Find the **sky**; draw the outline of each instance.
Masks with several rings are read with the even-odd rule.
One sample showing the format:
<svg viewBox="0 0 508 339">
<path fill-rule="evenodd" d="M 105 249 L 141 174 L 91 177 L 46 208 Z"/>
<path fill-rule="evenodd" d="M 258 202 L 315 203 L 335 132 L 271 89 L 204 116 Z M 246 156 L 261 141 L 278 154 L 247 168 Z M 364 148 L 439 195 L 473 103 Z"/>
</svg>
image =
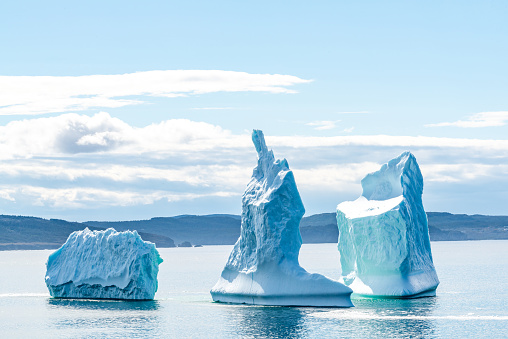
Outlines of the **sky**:
<svg viewBox="0 0 508 339">
<path fill-rule="evenodd" d="M 188 214 L 241 213 L 241 197 L 258 159 L 249 135 L 253 129 L 261 129 L 276 157 L 288 159 L 308 215 L 333 211 L 340 202 L 356 199 L 361 193 L 360 179 L 406 150 L 416 155 L 424 177 L 423 203 L 427 211 L 473 214 L 508 215 L 508 30 L 507 1 L 255 1 L 86 1 L 21 1 L 0 3 L 0 214 L 24 215 L 80 221 L 95 220 L 127 220 Z"/>
</svg>

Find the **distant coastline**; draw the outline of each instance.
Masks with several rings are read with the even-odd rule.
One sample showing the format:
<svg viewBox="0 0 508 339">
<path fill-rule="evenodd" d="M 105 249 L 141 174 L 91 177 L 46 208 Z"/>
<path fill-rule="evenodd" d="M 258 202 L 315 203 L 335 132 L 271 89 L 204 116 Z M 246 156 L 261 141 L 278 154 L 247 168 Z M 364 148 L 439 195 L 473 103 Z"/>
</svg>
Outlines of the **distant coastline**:
<svg viewBox="0 0 508 339">
<path fill-rule="evenodd" d="M 119 231 L 128 230 L 136 230 L 144 240 L 154 242 L 159 248 L 172 247 L 189 247 L 189 243 L 194 246 L 205 245 L 233 245 L 240 235 L 240 216 L 224 214 L 202 215 L 184 215 L 172 217 L 158 217 L 146 220 L 109 222 L 99 221 L 91 221 L 80 223 L 56 219 L 44 219 L 35 217 L 0 215 L 0 250 L 30 250 L 53 249 L 59 248 L 65 241 L 71 232 L 89 227 L 91 229 L 103 229 L 112 227 Z M 493 240 L 502 239 L 508 239 L 508 216 L 494 216 L 455 214 L 440 212 L 428 212 L 429 230 L 431 241 Z M 338 231 L 335 218 L 335 213 L 322 213 L 303 218 L 300 227 L 303 243 L 337 243 Z"/>
</svg>

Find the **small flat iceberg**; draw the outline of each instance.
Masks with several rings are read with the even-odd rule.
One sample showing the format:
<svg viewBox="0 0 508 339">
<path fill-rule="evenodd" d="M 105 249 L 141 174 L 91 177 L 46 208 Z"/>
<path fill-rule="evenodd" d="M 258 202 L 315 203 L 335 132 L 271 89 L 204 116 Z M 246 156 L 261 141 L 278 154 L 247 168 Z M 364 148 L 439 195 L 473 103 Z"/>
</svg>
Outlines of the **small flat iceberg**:
<svg viewBox="0 0 508 339">
<path fill-rule="evenodd" d="M 337 221 L 339 232 L 338 247 L 342 269 L 342 278 L 345 284 L 352 288 L 356 295 L 401 298 L 411 298 L 429 296 L 435 296 L 439 281 L 433 264 L 427 220 L 422 201 L 423 185 L 423 178 L 415 157 L 408 151 L 398 157 L 383 165 L 379 171 L 369 174 L 361 181 L 363 193 L 357 200 L 342 203 L 337 206 Z"/>
<path fill-rule="evenodd" d="M 91 231 L 87 227 L 82 231 L 77 231 L 70 234 L 65 244 L 49 256 L 47 263 L 46 284 L 52 297 L 59 298 L 113 299 L 136 300 L 149 300 L 153 299 L 158 286 L 157 277 L 159 264 L 163 261 L 153 243 L 143 241 L 136 231 L 118 232 L 111 228 L 103 231 Z"/>
<path fill-rule="evenodd" d="M 298 258 L 302 242 L 299 227 L 300 222 L 305 211 L 293 175 L 286 160 L 275 160 L 273 153 L 267 149 L 262 131 L 254 130 L 251 136 L 258 154 L 258 164 L 243 195 L 242 201 L 241 234 L 232 251 L 219 280 L 210 292 L 214 301 L 234 303 L 288 306 L 318 306 L 353 307 L 350 298 L 352 290 L 340 283 L 318 274 L 310 274 L 299 265 Z"/>
</svg>

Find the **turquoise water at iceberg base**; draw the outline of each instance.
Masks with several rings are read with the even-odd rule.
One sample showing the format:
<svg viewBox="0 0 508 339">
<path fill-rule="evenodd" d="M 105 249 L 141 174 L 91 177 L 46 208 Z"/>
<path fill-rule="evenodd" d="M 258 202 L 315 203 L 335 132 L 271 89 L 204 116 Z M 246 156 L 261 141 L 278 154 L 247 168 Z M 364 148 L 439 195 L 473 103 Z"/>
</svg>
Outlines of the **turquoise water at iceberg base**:
<svg viewBox="0 0 508 339">
<path fill-rule="evenodd" d="M 60 300 L 50 298 L 44 282 L 45 263 L 51 251 L 0 251 L 0 338 L 149 338 L 158 337 L 181 338 L 442 338 L 508 338 L 508 241 L 472 241 L 468 242 L 432 242 L 434 261 L 441 283 L 437 290 L 437 297 L 408 300 L 384 299 L 354 299 L 355 308 L 343 309 L 304 307 L 267 307 L 220 304 L 212 302 L 209 291 L 218 278 L 233 246 L 207 246 L 199 248 L 172 248 L 159 250 L 164 261 L 159 267 L 159 290 L 154 301 L 134 302 L 82 300 Z M 323 274 L 336 279 L 340 276 L 339 257 L 336 244 L 308 244 L 301 247 L 300 264 L 309 271 Z"/>
</svg>

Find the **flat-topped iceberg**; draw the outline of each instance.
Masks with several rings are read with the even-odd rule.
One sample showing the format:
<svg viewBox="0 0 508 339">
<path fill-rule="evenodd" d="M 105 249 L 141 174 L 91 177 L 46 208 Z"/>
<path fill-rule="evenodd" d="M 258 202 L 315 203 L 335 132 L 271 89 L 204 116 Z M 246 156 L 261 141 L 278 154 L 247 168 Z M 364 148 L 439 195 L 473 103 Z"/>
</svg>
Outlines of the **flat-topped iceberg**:
<svg viewBox="0 0 508 339">
<path fill-rule="evenodd" d="M 379 171 L 369 174 L 361 181 L 363 193 L 356 201 L 344 202 L 337 206 L 337 222 L 339 230 L 339 241 L 338 245 L 344 283 L 353 289 L 355 294 L 369 296 L 410 298 L 428 296 L 434 296 L 439 281 L 433 264 L 427 220 L 422 201 L 423 185 L 423 178 L 414 155 L 409 152 L 405 152 L 398 157 L 383 165 Z"/>
<path fill-rule="evenodd" d="M 103 231 L 91 231 L 87 228 L 82 231 L 77 231 L 70 234 L 65 244 L 49 256 L 47 263 L 46 284 L 52 297 L 61 298 L 119 299 L 138 300 L 148 300 L 153 299 L 158 286 L 157 279 L 158 265 L 163 261 L 153 243 L 143 241 L 136 231 L 118 232 L 111 228 Z"/>
<path fill-rule="evenodd" d="M 353 306 L 350 300 L 351 289 L 338 282 L 317 274 L 310 274 L 299 265 L 298 258 L 302 241 L 299 229 L 299 225 L 304 212 L 304 208 L 293 175 L 286 160 L 275 160 L 273 153 L 267 149 L 262 131 L 254 130 L 251 136 L 258 154 L 258 164 L 243 195 L 242 202 L 241 234 L 232 251 L 219 280 L 210 292 L 214 301 L 251 304 L 297 306 L 326 306 L 349 307 Z"/>
</svg>

